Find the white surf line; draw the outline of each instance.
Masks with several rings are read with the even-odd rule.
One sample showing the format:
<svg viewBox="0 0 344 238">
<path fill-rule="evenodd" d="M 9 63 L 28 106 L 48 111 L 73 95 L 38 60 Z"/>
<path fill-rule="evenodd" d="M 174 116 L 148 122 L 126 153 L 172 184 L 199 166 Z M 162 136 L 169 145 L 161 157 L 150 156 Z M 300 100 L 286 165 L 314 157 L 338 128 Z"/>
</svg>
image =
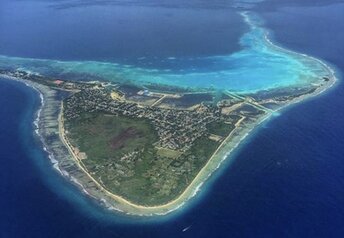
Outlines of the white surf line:
<svg viewBox="0 0 344 238">
<path fill-rule="evenodd" d="M 238 13 L 244 18 L 244 21 L 250 26 L 252 30 L 256 28 L 259 28 L 263 30 L 264 34 L 264 40 L 272 47 L 282 52 L 288 53 L 292 55 L 294 55 L 298 57 L 302 57 L 308 60 L 317 62 L 318 63 L 323 66 L 328 73 L 331 78 L 337 80 L 337 78 L 335 75 L 336 73 L 334 69 L 333 69 L 327 64 L 323 61 L 319 59 L 304 53 L 300 53 L 284 47 L 280 46 L 273 42 L 270 38 L 270 34 L 269 30 L 264 27 L 259 25 L 255 25 L 251 20 L 249 16 L 249 12 L 247 11 L 246 11 Z"/>
</svg>

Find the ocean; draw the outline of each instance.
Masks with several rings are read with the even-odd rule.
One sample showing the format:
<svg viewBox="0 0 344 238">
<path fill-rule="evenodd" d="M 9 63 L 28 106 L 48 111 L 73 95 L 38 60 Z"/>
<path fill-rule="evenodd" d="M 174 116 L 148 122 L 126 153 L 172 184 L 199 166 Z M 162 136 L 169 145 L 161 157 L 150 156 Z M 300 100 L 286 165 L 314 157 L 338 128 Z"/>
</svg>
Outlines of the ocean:
<svg viewBox="0 0 344 238">
<path fill-rule="evenodd" d="M 335 87 L 321 95 L 285 109 L 258 128 L 235 152 L 231 157 L 207 182 L 200 193 L 178 212 L 163 218 L 134 218 L 108 212 L 86 197 L 54 170 L 33 131 L 33 122 L 40 100 L 36 92 L 21 83 L 0 79 L 0 193 L 0 238 L 25 237 L 172 237 L 303 237 L 344 237 L 344 110 L 342 104 L 344 97 L 344 87 L 340 79 Z M 22 57 L 73 60 L 121 60 L 134 64 L 143 53 L 152 54 L 145 57 L 201 57 L 236 52 L 241 46 L 235 43 L 247 29 L 231 8 L 223 8 L 223 1 L 216 1 L 222 14 L 215 16 L 209 13 L 209 6 L 201 1 L 196 10 L 188 5 L 171 6 L 164 0 L 164 14 L 153 13 L 143 5 L 142 16 L 149 23 L 161 18 L 168 22 L 175 17 L 196 31 L 192 35 L 188 29 L 179 29 L 172 41 L 179 45 L 165 43 L 149 45 L 157 33 L 170 38 L 169 32 L 152 25 L 146 40 L 133 41 L 133 33 L 127 32 L 135 24 L 130 21 L 129 12 L 122 12 L 125 26 L 113 40 L 132 42 L 124 48 L 103 43 L 110 38 L 104 36 L 105 32 L 99 32 L 100 39 L 91 37 L 92 30 L 84 25 L 79 36 L 69 28 L 70 36 L 65 35 L 67 31 L 57 20 L 66 14 L 75 18 L 68 11 L 75 9 L 80 15 L 87 14 L 77 24 L 87 24 L 97 18 L 98 14 L 90 15 L 90 2 L 86 0 L 82 8 L 77 4 L 55 4 L 59 1 L 50 1 L 53 14 L 50 18 L 40 5 L 46 1 L 31 1 L 20 12 L 10 13 L 16 3 L 1 1 L 0 6 L 0 54 Z M 341 30 L 344 26 L 344 4 L 339 1 L 311 1 L 267 0 L 254 8 L 265 21 L 265 26 L 272 30 L 275 41 L 286 48 L 317 57 L 331 64 L 337 70 L 339 79 L 344 68 L 344 34 Z M 218 32 L 215 38 L 193 44 L 194 40 L 207 35 L 198 24 L 213 23 Z M 40 17 L 28 17 L 40 13 L 48 20 L 44 22 L 35 23 Z M 133 55 L 123 60 L 125 53 L 130 47 Z M 225 20 L 226 11 L 231 12 L 229 24 Z M 60 38 L 70 37 L 70 43 L 62 43 Z M 95 44 L 100 42 L 105 49 L 98 51 Z M 110 19 L 108 23 L 103 31 L 111 29 Z M 212 19 L 209 23 L 203 18 L 209 15 Z M 184 15 L 177 11 L 177 7 L 184 9 Z M 103 21 L 98 19 L 91 28 Z M 82 37 L 83 45 L 76 44 Z M 36 37 L 45 32 L 45 37 Z M 190 10 L 196 15 L 190 16 Z M 190 40 L 190 44 L 181 43 Z M 123 39 L 124 35 L 132 38 Z M 51 32 L 45 31 L 51 27 Z"/>
</svg>

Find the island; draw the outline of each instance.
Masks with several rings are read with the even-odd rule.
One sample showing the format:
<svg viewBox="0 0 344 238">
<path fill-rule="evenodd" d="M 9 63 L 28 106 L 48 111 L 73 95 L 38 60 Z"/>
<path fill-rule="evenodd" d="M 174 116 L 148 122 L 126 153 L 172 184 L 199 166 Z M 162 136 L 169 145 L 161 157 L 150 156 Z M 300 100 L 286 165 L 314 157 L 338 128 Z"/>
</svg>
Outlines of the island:
<svg viewBox="0 0 344 238">
<path fill-rule="evenodd" d="M 175 210 L 196 194 L 202 185 L 207 179 L 250 132 L 266 119 L 285 106 L 317 94 L 335 83 L 334 74 L 329 70 L 327 77 L 319 77 L 316 83 L 301 87 L 285 87 L 241 94 L 227 90 L 202 90 L 198 91 L 182 88 L 159 87 L 155 85 L 137 86 L 138 85 L 95 81 L 78 81 L 59 79 L 23 70 L 0 69 L 0 75 L 7 78 L 21 81 L 34 88 L 41 94 L 42 106 L 38 113 L 36 124 L 37 132 L 56 169 L 75 184 L 85 193 L 109 209 L 120 211 L 134 215 L 163 215 Z"/>
<path fill-rule="evenodd" d="M 324 62 L 313 57 L 283 48 L 273 43 L 269 37 L 269 31 L 263 27 L 261 19 L 254 13 L 245 11 L 240 13 L 249 29 L 240 39 L 241 50 L 229 55 L 179 59 L 172 57 L 165 59 L 171 61 L 186 60 L 205 66 L 200 68 L 186 67 L 181 70 L 145 68 L 108 62 L 86 61 L 67 61 L 21 58 L 0 55 L 0 76 L 22 82 L 38 91 L 41 98 L 41 107 L 38 111 L 35 123 L 36 133 L 55 168 L 88 195 L 110 210 L 114 210 L 138 216 L 165 215 L 181 207 L 200 190 L 203 184 L 225 159 L 231 159 L 230 153 L 261 123 L 272 116 L 278 114 L 280 109 L 318 94 L 331 87 L 336 82 L 335 71 Z"/>
</svg>

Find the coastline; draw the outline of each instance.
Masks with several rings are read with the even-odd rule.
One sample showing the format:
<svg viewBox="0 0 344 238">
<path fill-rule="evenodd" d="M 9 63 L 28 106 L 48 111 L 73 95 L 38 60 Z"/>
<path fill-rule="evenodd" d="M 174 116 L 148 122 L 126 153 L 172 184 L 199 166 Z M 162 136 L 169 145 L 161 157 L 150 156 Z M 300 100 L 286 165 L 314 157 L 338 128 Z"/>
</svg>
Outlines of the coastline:
<svg viewBox="0 0 344 238">
<path fill-rule="evenodd" d="M 162 205 L 149 207 L 135 204 L 106 190 L 77 162 L 67 144 L 64 140 L 63 131 L 63 122 L 59 119 L 62 117 L 61 102 L 56 99 L 56 90 L 50 89 L 49 87 L 11 77 L 6 78 L 24 83 L 38 92 L 41 100 L 41 106 L 37 112 L 37 116 L 34 122 L 35 126 L 35 132 L 42 142 L 43 148 L 48 154 L 53 166 L 62 175 L 74 183 L 81 191 L 99 202 L 110 210 L 114 210 L 126 213 L 131 215 L 142 216 L 165 215 L 174 211 L 184 206 L 186 202 L 196 195 L 206 181 L 221 165 L 223 161 L 232 159 L 231 154 L 245 139 L 251 133 L 262 123 L 271 117 L 274 113 L 269 113 L 263 116 L 256 121 L 247 123 L 244 127 L 239 126 L 222 143 L 212 156 L 180 196 L 168 203 Z M 284 109 L 290 105 L 297 103 L 316 96 L 334 86 L 337 80 L 334 70 L 324 62 L 313 57 L 286 49 L 274 44 L 269 38 L 268 30 L 264 36 L 267 44 L 289 54 L 295 54 L 311 61 L 315 61 L 323 66 L 324 70 L 329 74 L 329 81 L 320 86 L 312 93 L 297 97 L 285 104 L 277 108 L 275 112 Z M 58 138 L 50 138 L 58 136 Z"/>
<path fill-rule="evenodd" d="M 230 156 L 248 136 L 264 122 L 272 117 L 273 113 L 284 109 L 293 104 L 295 104 L 318 95 L 335 85 L 338 78 L 334 77 L 322 87 L 318 87 L 313 93 L 304 95 L 296 98 L 290 101 L 276 110 L 260 117 L 257 121 L 245 124 L 246 125 L 240 128 L 240 124 L 247 119 L 243 117 L 236 125 L 236 127 L 221 144 L 214 153 L 203 168 L 201 169 L 193 180 L 184 191 L 184 192 L 175 199 L 165 204 L 154 206 L 144 206 L 133 203 L 118 195 L 112 193 L 107 190 L 94 179 L 80 163 L 77 164 L 99 188 L 101 193 L 105 196 L 98 200 L 102 202 L 108 209 L 123 212 L 129 215 L 144 216 L 166 215 L 182 207 L 192 198 L 198 193 L 203 185 L 209 178 L 222 164 L 226 160 L 232 159 Z M 72 181 L 82 187 L 83 191 L 92 197 L 97 197 L 97 195 L 92 195 L 82 184 L 77 181 Z M 59 117 L 60 130 L 63 124 L 60 119 L 61 113 Z M 73 155 L 75 161 L 78 161 L 77 155 Z M 69 143 L 63 140 L 65 145 Z M 73 149 L 69 148 L 70 154 Z"/>
<path fill-rule="evenodd" d="M 293 99 L 273 112 L 261 116 L 257 121 L 249 122 L 243 126 L 240 126 L 246 118 L 242 118 L 236 125 L 236 129 L 225 139 L 212 156 L 184 191 L 184 192 L 175 199 L 168 203 L 156 206 L 145 206 L 134 204 L 120 196 L 111 193 L 101 186 L 78 162 L 76 156 L 72 154 L 67 142 L 64 140 L 62 115 L 61 100 L 56 99 L 56 90 L 50 88 L 33 82 L 19 79 L 12 77 L 4 76 L 4 78 L 17 81 L 22 83 L 38 92 L 41 100 L 41 106 L 37 112 L 37 116 L 34 122 L 36 135 L 40 138 L 44 151 L 46 151 L 53 166 L 59 173 L 77 186 L 86 195 L 96 200 L 108 209 L 124 213 L 129 215 L 142 216 L 166 215 L 184 206 L 186 202 L 196 195 L 207 180 L 222 164 L 226 160 L 230 160 L 232 153 L 245 139 L 249 135 L 261 124 L 272 116 L 274 112 L 281 110 L 292 104 L 294 104 L 315 96 L 325 91 L 336 83 L 336 77 L 331 78 L 330 81 L 318 88 L 313 93 L 304 95 Z M 53 134 L 59 138 L 50 142 L 48 138 Z"/>
</svg>

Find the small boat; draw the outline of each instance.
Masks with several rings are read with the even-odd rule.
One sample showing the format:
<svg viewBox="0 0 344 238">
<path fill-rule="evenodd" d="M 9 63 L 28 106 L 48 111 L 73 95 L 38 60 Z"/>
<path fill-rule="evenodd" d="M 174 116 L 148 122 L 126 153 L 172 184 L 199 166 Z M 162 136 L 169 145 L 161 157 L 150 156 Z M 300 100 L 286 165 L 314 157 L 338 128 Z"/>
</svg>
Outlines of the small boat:
<svg viewBox="0 0 344 238">
<path fill-rule="evenodd" d="M 190 229 L 192 225 L 191 225 L 187 227 L 182 230 L 182 232 L 185 232 Z"/>
</svg>

